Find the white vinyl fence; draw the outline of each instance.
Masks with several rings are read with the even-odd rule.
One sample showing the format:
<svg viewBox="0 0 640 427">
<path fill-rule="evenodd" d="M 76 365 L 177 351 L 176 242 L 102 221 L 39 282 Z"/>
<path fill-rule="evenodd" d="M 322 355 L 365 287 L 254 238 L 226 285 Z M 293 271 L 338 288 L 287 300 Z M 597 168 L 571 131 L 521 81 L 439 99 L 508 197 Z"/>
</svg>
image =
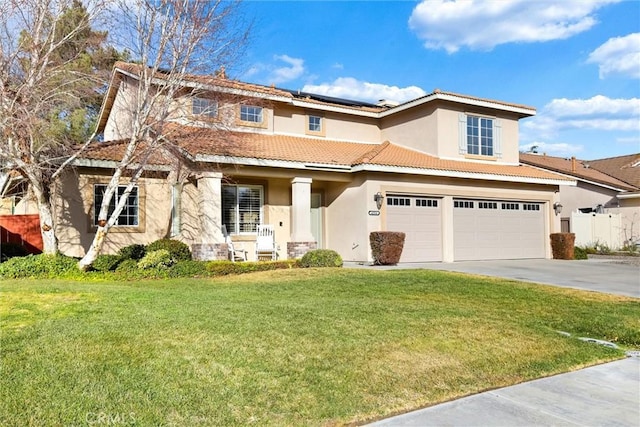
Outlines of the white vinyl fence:
<svg viewBox="0 0 640 427">
<path fill-rule="evenodd" d="M 597 244 L 604 244 L 611 249 L 621 249 L 624 243 L 624 240 L 621 214 L 607 213 L 587 213 L 573 212 L 571 215 L 571 224 L 572 232 L 575 233 L 575 246 L 591 246 Z"/>
</svg>

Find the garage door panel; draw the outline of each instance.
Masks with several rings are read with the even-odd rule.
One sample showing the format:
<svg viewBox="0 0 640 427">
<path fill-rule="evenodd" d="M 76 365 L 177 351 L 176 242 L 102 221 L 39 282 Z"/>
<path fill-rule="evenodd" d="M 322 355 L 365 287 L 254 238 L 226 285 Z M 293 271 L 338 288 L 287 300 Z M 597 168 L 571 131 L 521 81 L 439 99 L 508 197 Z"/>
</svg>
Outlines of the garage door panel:
<svg viewBox="0 0 640 427">
<path fill-rule="evenodd" d="M 387 200 L 387 230 L 405 232 L 405 243 L 400 262 L 419 262 L 442 261 L 442 217 L 440 200 L 415 196 L 398 196 L 388 195 Z M 428 203 L 432 206 L 420 206 Z"/>
<path fill-rule="evenodd" d="M 454 260 L 461 260 L 506 259 L 531 258 L 544 258 L 545 254 L 544 246 L 545 242 L 544 221 L 543 211 L 540 205 L 532 202 L 466 200 L 456 199 L 454 203 L 453 221 L 454 225 Z"/>
</svg>

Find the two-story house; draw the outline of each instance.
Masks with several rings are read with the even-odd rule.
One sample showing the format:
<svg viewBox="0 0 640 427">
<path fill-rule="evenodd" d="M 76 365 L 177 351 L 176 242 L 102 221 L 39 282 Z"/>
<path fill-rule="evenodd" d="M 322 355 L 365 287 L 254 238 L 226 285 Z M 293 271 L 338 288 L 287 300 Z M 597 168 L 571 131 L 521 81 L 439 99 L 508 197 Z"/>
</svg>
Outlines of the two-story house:
<svg viewBox="0 0 640 427">
<path fill-rule="evenodd" d="M 226 257 L 222 226 L 251 253 L 257 224 L 273 224 L 280 258 L 298 257 L 313 247 L 334 249 L 347 261 L 370 261 L 369 232 L 381 230 L 401 231 L 407 234 L 401 262 L 417 262 L 550 257 L 549 234 L 560 230 L 560 220 L 553 208 L 560 185 L 576 185 L 573 179 L 519 163 L 518 121 L 535 114 L 533 107 L 439 91 L 402 104 L 383 101 L 377 104 L 345 100 L 214 77 L 192 76 L 204 90 L 200 96 L 175 96 L 175 111 L 162 129 L 163 136 L 175 149 L 156 153 L 109 236 L 106 248 L 110 252 L 130 243 L 146 243 L 162 237 L 178 238 L 191 245 L 199 258 Z M 76 172 L 65 175 L 58 213 L 58 232 L 62 252 L 81 257 L 91 241 L 101 194 L 115 164 L 121 157 L 130 126 L 127 104 L 138 83 L 138 65 L 117 63 L 98 123 L 106 142 L 97 144 L 76 162 Z"/>
</svg>

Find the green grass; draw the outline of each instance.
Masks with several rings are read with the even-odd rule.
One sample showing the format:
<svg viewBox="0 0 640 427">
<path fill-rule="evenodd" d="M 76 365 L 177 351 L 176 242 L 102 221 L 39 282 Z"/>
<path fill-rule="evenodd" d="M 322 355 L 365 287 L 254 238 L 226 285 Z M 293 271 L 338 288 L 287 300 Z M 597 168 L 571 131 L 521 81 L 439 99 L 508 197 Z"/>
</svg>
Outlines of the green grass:
<svg viewBox="0 0 640 427">
<path fill-rule="evenodd" d="M 432 271 L 382 271 L 335 269 L 293 269 L 214 279 L 168 279 L 121 283 L 107 281 L 87 283 L 65 280 L 0 280 L 1 363 L 0 368 L 0 425 L 83 425 L 99 423 L 125 425 L 330 425 L 362 422 L 481 391 L 619 358 L 623 352 L 561 336 L 557 330 L 594 338 L 613 340 L 628 348 L 640 348 L 640 300 L 515 282 Z"/>
</svg>

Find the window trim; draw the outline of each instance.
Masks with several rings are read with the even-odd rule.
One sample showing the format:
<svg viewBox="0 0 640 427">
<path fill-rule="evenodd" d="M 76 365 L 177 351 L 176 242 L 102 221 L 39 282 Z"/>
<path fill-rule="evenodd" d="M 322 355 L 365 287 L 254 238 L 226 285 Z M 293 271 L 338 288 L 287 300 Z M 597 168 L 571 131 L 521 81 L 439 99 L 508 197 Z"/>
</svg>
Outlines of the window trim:
<svg viewBox="0 0 640 427">
<path fill-rule="evenodd" d="M 263 128 L 267 128 L 267 109 L 261 106 L 252 104 L 239 104 L 237 111 L 237 124 L 247 127 Z M 246 107 L 247 108 L 259 108 L 261 112 L 260 116 L 262 121 L 258 122 L 244 120 L 242 118 L 242 114 L 243 116 L 242 109 Z"/>
<path fill-rule="evenodd" d="M 318 136 L 326 136 L 326 130 L 325 132 L 326 124 L 325 126 L 326 121 L 324 116 L 320 114 L 310 113 L 306 115 L 305 133 L 309 135 Z M 318 118 L 320 121 L 319 126 L 320 124 L 320 130 L 315 131 L 310 129 L 311 125 L 311 118 Z"/>
<path fill-rule="evenodd" d="M 219 108 L 218 101 L 214 99 L 203 97 L 198 97 L 196 96 L 191 98 L 191 116 L 203 120 L 214 120 L 218 119 L 219 112 Z M 201 112 L 197 113 L 193 110 L 196 108 L 195 103 L 201 101 L 205 101 L 208 105 L 203 108 Z M 198 108 L 202 108 L 200 105 Z M 209 111 L 206 109 L 209 108 Z"/>
<path fill-rule="evenodd" d="M 238 195 L 238 188 L 258 189 L 260 193 L 260 204 L 258 221 L 256 225 L 261 225 L 265 223 L 264 213 L 265 197 L 265 186 L 258 184 L 222 184 L 222 193 L 224 193 L 224 187 L 235 187 L 236 191 L 235 212 L 234 211 L 235 220 L 235 224 L 233 224 L 233 232 L 228 224 L 224 222 L 225 218 L 223 204 L 223 199 L 221 199 L 220 207 L 221 213 L 221 224 L 227 225 L 227 229 L 230 235 L 242 236 L 243 235 L 248 236 L 255 235 L 257 231 L 246 232 L 238 231 L 240 228 L 240 217 Z"/>
<path fill-rule="evenodd" d="M 492 116 L 470 113 L 459 113 L 459 153 L 470 159 L 496 160 L 502 157 L 502 124 L 499 118 Z M 492 120 L 492 154 L 482 154 L 481 135 L 481 130 L 480 121 L 478 127 L 479 131 L 478 138 L 478 153 L 469 153 L 469 130 L 468 118 L 476 118 L 479 120 Z"/>
<path fill-rule="evenodd" d="M 109 232 L 118 233 L 144 233 L 146 230 L 146 187 L 143 181 L 138 181 L 135 186 L 138 192 L 138 225 L 134 226 L 121 225 L 115 224 L 109 230 Z M 87 182 L 87 206 L 86 212 L 88 212 L 87 221 L 87 232 L 92 233 L 97 230 L 97 226 L 94 222 L 96 213 L 95 198 L 95 187 L 99 185 L 105 186 L 109 184 L 109 179 L 94 178 L 90 178 Z M 117 185 L 119 187 L 126 187 L 126 183 Z"/>
</svg>

